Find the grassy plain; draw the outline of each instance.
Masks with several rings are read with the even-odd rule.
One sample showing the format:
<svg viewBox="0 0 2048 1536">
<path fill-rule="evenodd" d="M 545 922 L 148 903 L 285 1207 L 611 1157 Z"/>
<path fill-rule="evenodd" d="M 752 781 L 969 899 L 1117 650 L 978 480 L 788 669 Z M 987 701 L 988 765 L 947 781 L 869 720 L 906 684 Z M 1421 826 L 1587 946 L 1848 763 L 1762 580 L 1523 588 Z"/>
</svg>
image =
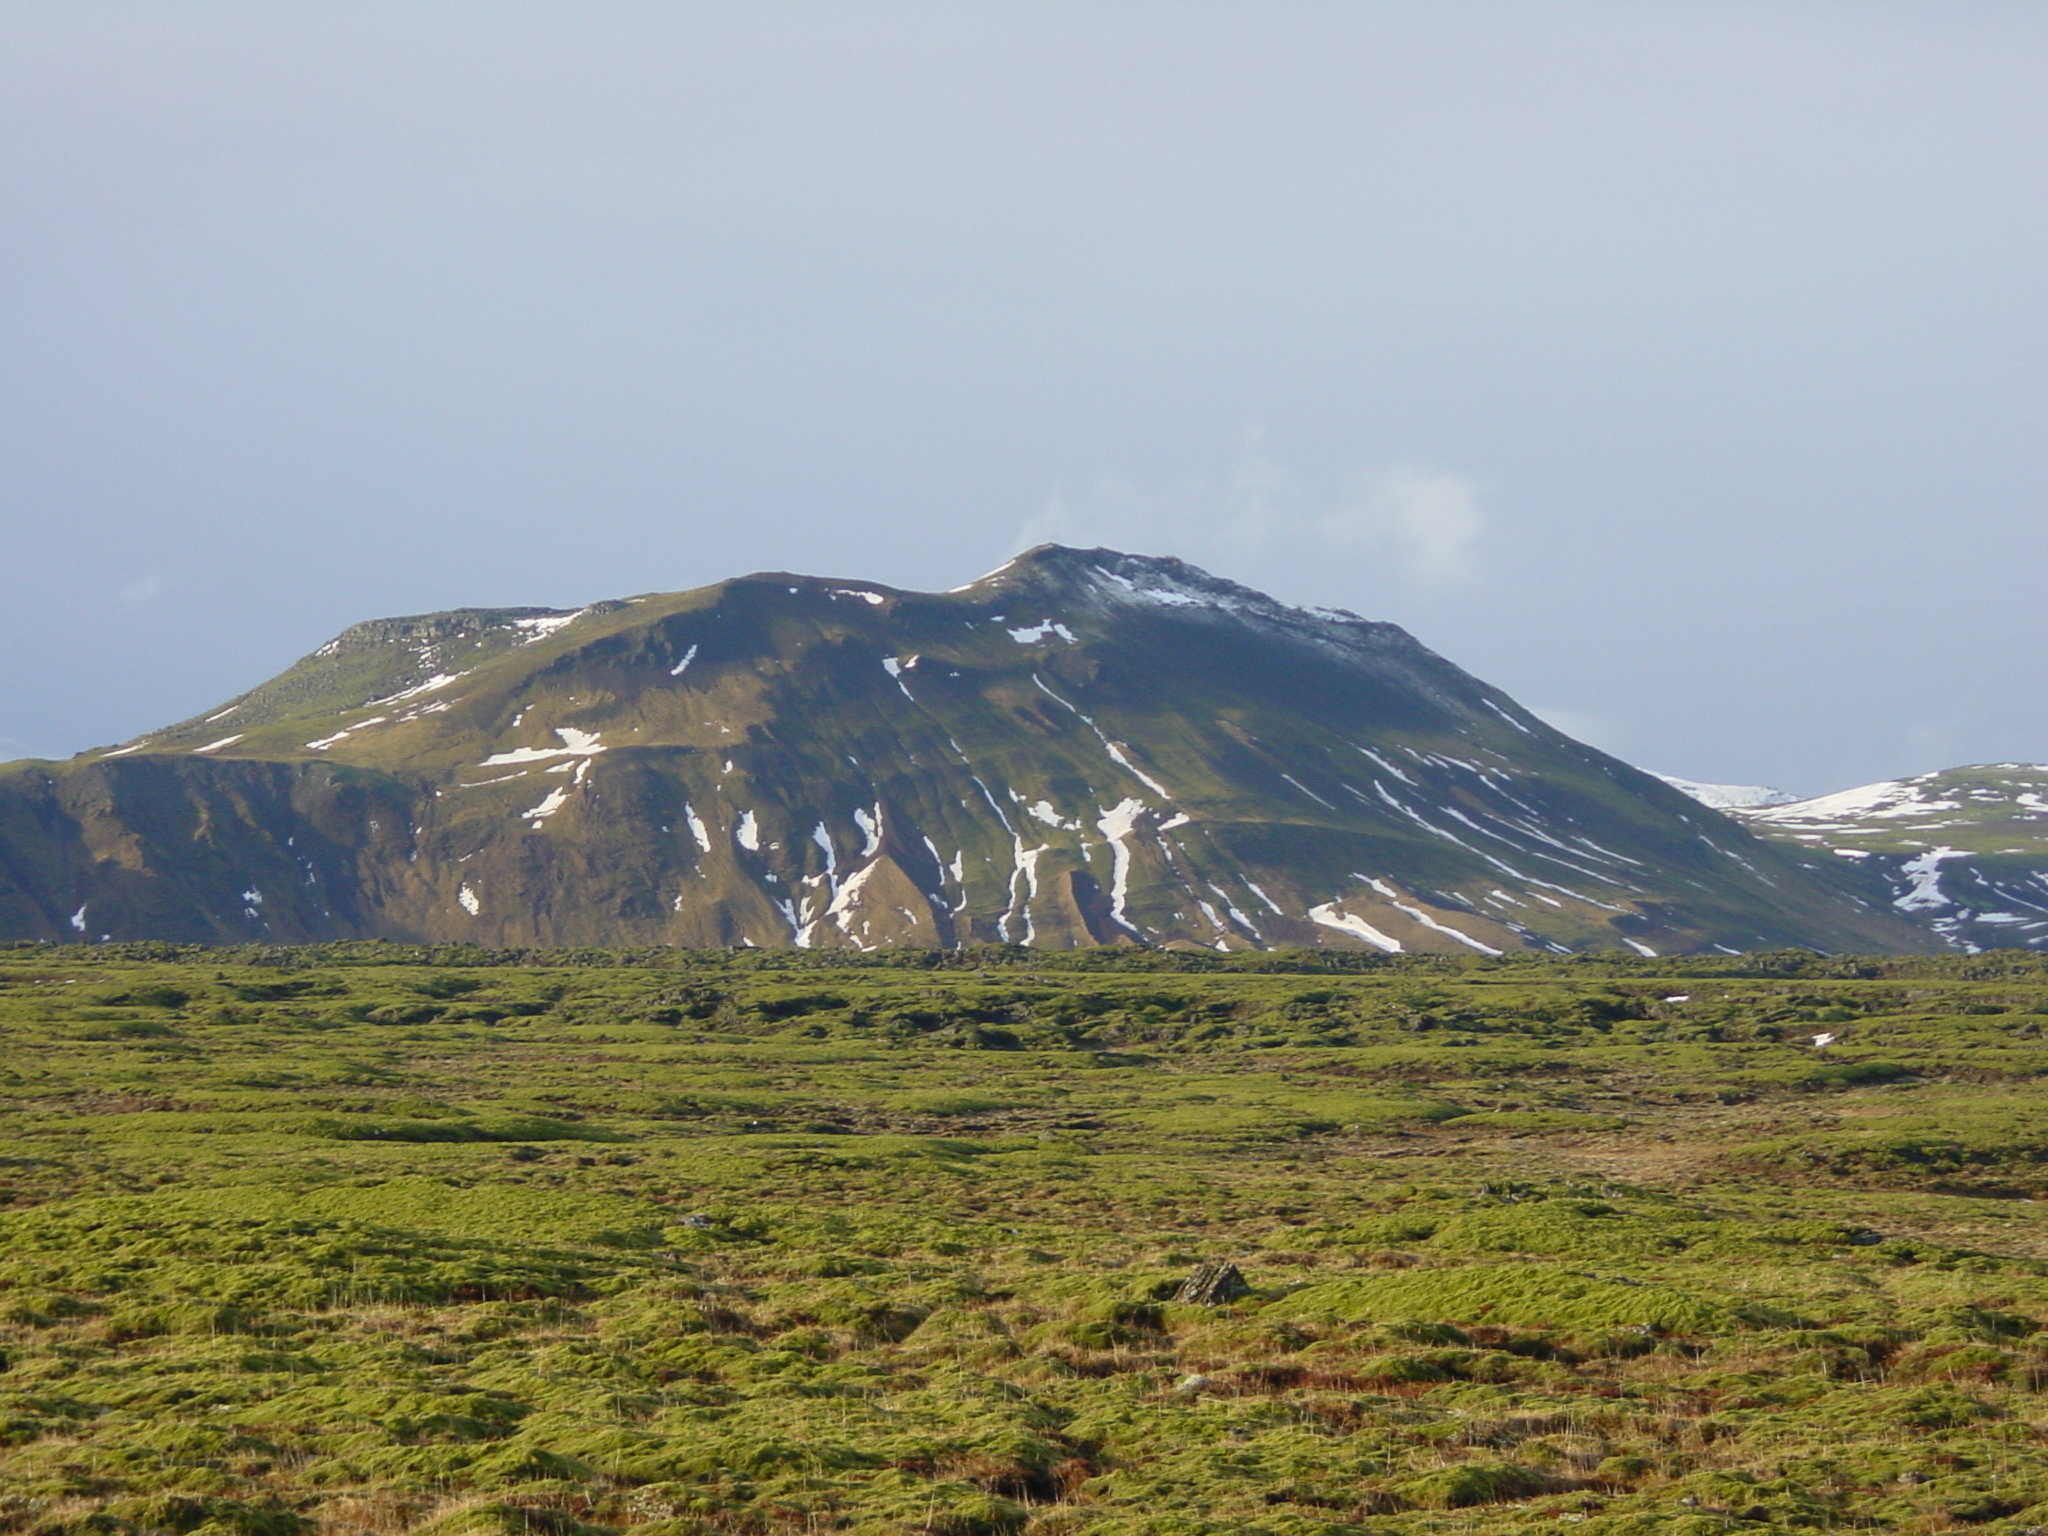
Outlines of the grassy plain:
<svg viewBox="0 0 2048 1536">
<path fill-rule="evenodd" d="M 1338 1536 L 1569 1528 L 1609 1536 L 1765 1529 L 2017 1532 L 2048 1527 L 2048 1109 L 2041 1087 L 2048 969 L 2028 954 L 1906 960 L 1528 961 L 990 952 L 869 958 L 746 954 L 518 955 L 366 945 L 280 951 L 18 946 L 0 958 L 0 1532 L 284 1536 L 925 1533 L 935 1536 Z M 1254 1291 L 1225 1307 L 1176 1304 L 1174 1284 L 1210 1259 L 1236 1260 Z"/>
</svg>

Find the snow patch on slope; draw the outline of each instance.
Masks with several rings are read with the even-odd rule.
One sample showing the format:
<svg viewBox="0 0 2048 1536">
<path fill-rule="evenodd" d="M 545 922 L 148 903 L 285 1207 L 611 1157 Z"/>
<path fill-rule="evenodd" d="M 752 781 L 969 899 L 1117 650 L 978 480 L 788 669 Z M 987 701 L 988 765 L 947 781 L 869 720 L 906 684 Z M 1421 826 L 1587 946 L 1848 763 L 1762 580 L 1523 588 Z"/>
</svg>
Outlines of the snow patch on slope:
<svg viewBox="0 0 2048 1536">
<path fill-rule="evenodd" d="M 553 790 L 537 805 L 522 813 L 522 818 L 532 823 L 536 828 L 562 808 L 568 799 L 569 786 L 565 785 Z"/>
<path fill-rule="evenodd" d="M 555 733 L 565 744 L 560 748 L 519 748 L 486 757 L 480 766 L 491 766 L 548 760 L 563 757 L 587 757 L 607 750 L 598 735 L 571 728 L 555 728 Z"/>
<path fill-rule="evenodd" d="M 881 808 L 878 803 L 871 812 L 857 808 L 851 813 L 865 840 L 861 857 L 870 858 L 880 849 L 882 838 L 882 815 Z"/>
<path fill-rule="evenodd" d="M 1136 799 L 1127 798 L 1101 815 L 1096 824 L 1109 845 L 1112 856 L 1111 915 L 1118 924 L 1134 935 L 1142 935 L 1128 917 L 1129 880 L 1131 864 L 1131 851 L 1128 843 L 1147 807 Z"/>
<path fill-rule="evenodd" d="M 379 715 L 356 723 L 333 734 L 304 744 L 307 749 L 325 751 L 348 737 L 357 731 L 385 722 L 389 717 Z"/>
<path fill-rule="evenodd" d="M 1900 872 L 1911 881 L 1907 891 L 1895 899 L 1894 906 L 1906 912 L 1929 911 L 1951 905 L 1950 899 L 1940 889 L 1940 865 L 1947 860 L 1967 856 L 1963 850 L 1950 847 L 1938 847 L 1904 863 Z"/>
<path fill-rule="evenodd" d="M 581 609 L 573 612 L 512 620 L 508 627 L 526 631 L 525 645 L 534 643 L 572 624 L 589 610 Z"/>
<path fill-rule="evenodd" d="M 442 689 L 458 681 L 469 673 L 465 672 L 452 674 L 436 674 L 423 682 L 388 696 L 371 700 L 363 707 L 380 707 L 392 705 Z"/>
<path fill-rule="evenodd" d="M 1363 880 L 1391 905 L 1423 926 L 1446 935 L 1492 958 L 1498 958 L 1502 952 L 1455 928 L 1438 920 L 1422 909 L 1400 899 L 1400 893 L 1383 881 L 1375 878 L 1353 875 Z"/>
<path fill-rule="evenodd" d="M 1056 621 L 1047 620 L 1035 626 L 1026 628 L 1013 628 L 1006 630 L 1014 642 L 1027 644 L 1042 641 L 1049 635 L 1055 634 L 1070 643 L 1077 643 L 1077 637 L 1063 624 Z"/>
<path fill-rule="evenodd" d="M 685 802 L 683 809 L 683 816 L 701 852 L 709 854 L 712 846 L 708 830 L 703 820 L 694 810 L 690 803 Z"/>
<path fill-rule="evenodd" d="M 1307 915 L 1317 924 L 1345 932 L 1390 953 L 1401 953 L 1403 948 L 1400 943 L 1363 920 L 1340 910 L 1335 902 L 1310 907 Z"/>
</svg>

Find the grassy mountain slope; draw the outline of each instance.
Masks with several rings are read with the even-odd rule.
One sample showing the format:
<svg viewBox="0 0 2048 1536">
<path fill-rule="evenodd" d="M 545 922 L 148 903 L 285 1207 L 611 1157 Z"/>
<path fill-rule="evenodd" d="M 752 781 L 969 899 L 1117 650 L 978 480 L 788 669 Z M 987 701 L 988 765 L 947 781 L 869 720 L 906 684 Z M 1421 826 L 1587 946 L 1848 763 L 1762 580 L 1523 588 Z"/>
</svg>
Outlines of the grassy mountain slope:
<svg viewBox="0 0 2048 1536">
<path fill-rule="evenodd" d="M 1222 948 L 1329 945 L 1419 950 L 1810 948 L 1888 950 L 1927 947 L 1925 930 L 1859 895 L 1852 871 L 1771 848 L 1666 784 L 1563 736 L 1390 625 L 1286 606 L 1180 563 L 1048 546 L 949 594 L 771 573 L 568 612 L 475 609 L 356 626 L 278 678 L 206 716 L 69 763 L 19 765 L 0 779 L 0 934 L 229 940 L 375 936 L 488 943 L 853 947 L 1010 941 L 1055 948 L 1133 940 Z"/>
</svg>

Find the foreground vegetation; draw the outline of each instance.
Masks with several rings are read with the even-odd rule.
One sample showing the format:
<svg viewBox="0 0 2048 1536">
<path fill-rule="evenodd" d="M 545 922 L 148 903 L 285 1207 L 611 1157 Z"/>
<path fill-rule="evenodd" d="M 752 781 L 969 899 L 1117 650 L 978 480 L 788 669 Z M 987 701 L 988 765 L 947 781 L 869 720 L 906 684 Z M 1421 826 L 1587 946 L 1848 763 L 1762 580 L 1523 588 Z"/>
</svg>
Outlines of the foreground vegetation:
<svg viewBox="0 0 2048 1536">
<path fill-rule="evenodd" d="M 0 959 L 0 1531 L 284 1536 L 308 1533 L 923 1532 L 938 1536 L 1511 1531 L 2024 1530 L 2048 1525 L 2048 1106 L 2039 1090 L 2048 969 L 2034 957 L 1496 962 L 1301 956 L 493 954 L 366 945 L 262 952 L 22 945 Z M 1238 1263 L 1252 1294 L 1218 1307 L 1170 1299 L 1195 1264 Z"/>
</svg>

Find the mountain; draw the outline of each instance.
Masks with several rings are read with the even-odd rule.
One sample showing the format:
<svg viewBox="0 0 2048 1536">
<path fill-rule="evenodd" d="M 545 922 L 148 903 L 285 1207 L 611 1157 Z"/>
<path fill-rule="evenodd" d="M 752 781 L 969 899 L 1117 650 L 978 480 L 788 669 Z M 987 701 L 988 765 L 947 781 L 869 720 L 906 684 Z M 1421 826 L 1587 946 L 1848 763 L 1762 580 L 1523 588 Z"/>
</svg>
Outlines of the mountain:
<svg viewBox="0 0 2048 1536">
<path fill-rule="evenodd" d="M 1655 776 L 1700 803 L 1714 809 L 1726 811 L 1791 804 L 1798 797 L 1768 786 L 1732 785 L 1695 782 L 1660 773 Z"/>
<path fill-rule="evenodd" d="M 1737 813 L 1760 835 L 1796 847 L 1826 851 L 1860 867 L 1899 912 L 1924 922 L 1950 944 L 1967 950 L 2048 946 L 2048 766 L 2007 763 L 1964 767 L 1874 784 L 1790 804 L 1738 809 Z"/>
<path fill-rule="evenodd" d="M 0 769 L 0 937 L 292 942 L 347 937 L 514 944 L 826 946 L 1151 943 L 1230 948 L 1323 945 L 1402 950 L 1914 950 L 1932 945 L 1924 928 L 1866 895 L 1845 862 L 1767 843 L 1659 780 L 1565 736 L 1395 628 L 1336 610 L 1300 610 L 1177 561 L 1045 545 L 948 594 L 772 573 L 571 610 L 471 609 L 361 624 L 223 708 L 112 749 Z"/>
</svg>

